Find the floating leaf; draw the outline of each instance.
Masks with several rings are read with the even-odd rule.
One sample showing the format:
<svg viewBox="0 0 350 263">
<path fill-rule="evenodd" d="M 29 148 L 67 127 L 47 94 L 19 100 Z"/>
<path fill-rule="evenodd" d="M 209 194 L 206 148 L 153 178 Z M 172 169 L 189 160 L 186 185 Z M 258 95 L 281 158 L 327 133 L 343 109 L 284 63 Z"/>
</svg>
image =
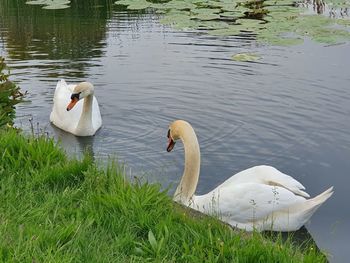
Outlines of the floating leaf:
<svg viewBox="0 0 350 263">
<path fill-rule="evenodd" d="M 33 5 L 43 5 L 42 9 L 62 9 L 69 8 L 70 1 L 68 0 L 37 0 L 35 1 L 30 1 L 26 2 L 26 4 Z"/>
<path fill-rule="evenodd" d="M 54 10 L 59 9 L 65 9 L 71 7 L 68 5 L 62 5 L 56 4 L 58 5 L 48 5 L 43 7 L 43 9 L 50 9 Z"/>
<path fill-rule="evenodd" d="M 268 43 L 276 45 L 293 45 L 302 43 L 306 36 L 318 42 L 327 43 L 333 43 L 342 39 L 350 39 L 349 32 L 327 28 L 332 25 L 345 26 L 350 26 L 350 20 L 346 19 L 332 19 L 323 15 L 309 15 L 301 14 L 304 9 L 296 7 L 293 0 L 268 0 L 264 1 L 256 0 L 172 0 L 168 1 L 142 0 L 120 0 L 115 3 L 121 5 L 126 5 L 128 9 L 139 10 L 145 9 L 150 7 L 155 9 L 157 13 L 161 13 L 164 17 L 159 21 L 163 24 L 169 25 L 177 29 L 194 29 L 207 30 L 207 34 L 218 36 L 231 36 L 238 35 L 244 32 L 250 32 L 255 35 L 259 42 Z M 335 4 L 340 5 L 346 4 L 350 7 L 350 0 L 332 0 Z M 44 0 L 38 0 L 36 1 L 29 1 L 37 4 L 48 3 Z M 286 37 L 286 33 L 292 33 L 294 37 Z"/>
<path fill-rule="evenodd" d="M 26 2 L 26 4 L 33 5 L 45 5 L 47 1 L 48 0 L 38 0 L 34 1 L 30 1 Z"/>
<path fill-rule="evenodd" d="M 284 6 L 291 5 L 289 6 L 295 5 L 293 4 L 297 1 L 293 0 L 266 0 L 268 1 L 264 1 L 264 5 L 277 5 Z"/>
<path fill-rule="evenodd" d="M 181 20 L 183 21 L 179 21 L 174 24 L 174 27 L 177 29 L 181 29 L 185 30 L 190 29 L 198 29 L 199 27 L 199 23 L 197 21 L 191 20 Z"/>
<path fill-rule="evenodd" d="M 140 10 L 148 8 L 151 6 L 151 3 L 146 1 L 147 0 L 138 0 L 140 1 L 135 1 L 135 2 L 127 6 L 127 9 L 132 10 Z"/>
<path fill-rule="evenodd" d="M 204 8 L 194 8 L 196 9 L 191 9 L 191 12 L 195 14 L 209 14 L 207 15 L 213 14 L 217 14 L 221 12 L 221 9 Z"/>
<path fill-rule="evenodd" d="M 190 10 L 196 8 L 196 5 L 192 4 L 192 3 L 180 0 L 173 0 L 169 2 L 164 4 L 164 8 L 168 9 L 185 10 Z"/>
<path fill-rule="evenodd" d="M 239 18 L 242 14 L 238 12 L 230 11 L 232 12 L 224 12 L 220 13 L 221 18 L 222 17 L 225 17 L 235 19 Z"/>
<path fill-rule="evenodd" d="M 190 16 L 189 15 L 185 13 L 181 13 L 177 12 L 178 13 L 168 13 L 165 17 L 160 20 L 160 23 L 168 25 L 175 24 L 181 21 L 186 20 L 190 20 Z"/>
<path fill-rule="evenodd" d="M 220 10 L 223 6 L 225 4 L 219 1 L 214 1 L 213 0 L 205 2 L 205 5 L 211 8 L 220 8 Z"/>
<path fill-rule="evenodd" d="M 336 22 L 337 24 L 345 26 L 350 26 L 350 19 L 337 19 Z"/>
<path fill-rule="evenodd" d="M 202 21 L 198 23 L 198 28 L 201 29 L 222 29 L 230 27 L 228 26 L 230 25 L 226 23 L 221 21 Z"/>
<path fill-rule="evenodd" d="M 350 6 L 350 1 L 348 0 L 330 0 L 332 1 L 327 4 L 331 7 L 338 8 L 349 8 Z"/>
<path fill-rule="evenodd" d="M 193 15 L 191 18 L 202 20 L 204 21 L 211 20 L 219 19 L 220 17 L 220 15 L 216 14 L 195 14 L 197 15 Z"/>
<path fill-rule="evenodd" d="M 266 43 L 279 46 L 288 46 L 301 44 L 304 42 L 303 38 L 290 38 L 277 36 L 273 35 L 259 34 L 258 37 L 258 41 L 264 43 Z"/>
<path fill-rule="evenodd" d="M 119 0 L 115 2 L 116 3 L 114 4 L 127 6 L 134 3 L 136 1 L 132 0 Z"/>
<path fill-rule="evenodd" d="M 231 2 L 233 3 L 227 3 L 223 4 L 221 9 L 224 11 L 233 11 L 242 10 L 247 11 L 248 9 L 244 7 L 239 7 L 238 8 L 237 3 Z"/>
<path fill-rule="evenodd" d="M 236 54 L 231 57 L 232 59 L 233 60 L 243 62 L 251 62 L 259 60 L 261 57 L 259 55 L 251 53 L 239 53 L 237 54 Z"/>
<path fill-rule="evenodd" d="M 239 19 L 235 22 L 238 23 L 241 30 L 250 31 L 255 31 L 257 30 L 265 27 L 265 23 L 264 25 L 263 21 L 254 19 Z"/>
</svg>

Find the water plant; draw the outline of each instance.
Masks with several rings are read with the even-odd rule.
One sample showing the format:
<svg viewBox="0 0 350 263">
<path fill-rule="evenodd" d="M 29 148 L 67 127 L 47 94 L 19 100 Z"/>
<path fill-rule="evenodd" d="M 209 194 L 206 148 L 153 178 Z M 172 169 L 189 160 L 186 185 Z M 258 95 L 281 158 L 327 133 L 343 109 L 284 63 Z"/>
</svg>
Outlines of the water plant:
<svg viewBox="0 0 350 263">
<path fill-rule="evenodd" d="M 261 57 L 259 55 L 251 53 L 238 53 L 232 56 L 232 60 L 244 62 L 253 62 L 259 60 Z"/>
<path fill-rule="evenodd" d="M 350 34 L 349 30 L 350 24 L 349 14 L 350 2 L 342 0 L 329 0 L 329 2 L 304 0 L 304 2 L 292 0 L 119 0 L 114 3 L 119 6 L 123 6 L 130 11 L 139 11 L 150 10 L 159 14 L 161 23 L 182 30 L 199 30 L 215 36 L 230 36 L 250 34 L 256 35 L 257 41 L 261 43 L 267 43 L 275 45 L 293 45 L 302 43 L 306 36 L 317 42 L 327 44 L 333 44 L 350 39 Z M 25 3 L 29 5 L 40 5 L 44 9 L 64 9 L 70 7 L 71 0 L 32 0 Z"/>
<path fill-rule="evenodd" d="M 247 33 L 254 34 L 259 42 L 280 45 L 292 45 L 302 43 L 304 37 L 309 37 L 314 40 L 321 43 L 331 44 L 350 39 L 350 31 L 346 28 L 350 26 L 349 19 L 343 16 L 336 18 L 328 17 L 324 15 L 312 14 L 306 14 L 304 7 L 291 0 L 178 0 L 174 0 L 158 2 L 149 0 L 118 0 L 116 4 L 125 6 L 130 10 L 134 10 L 155 9 L 157 13 L 162 15 L 161 23 L 172 26 L 177 29 L 188 29 L 204 31 L 211 35 L 222 36 L 243 35 Z M 334 0 L 331 4 L 344 8 L 350 8 L 350 3 L 339 0 Z M 334 29 L 334 25 L 341 25 L 342 27 Z"/>
<path fill-rule="evenodd" d="M 0 128 L 6 125 L 12 126 L 15 115 L 15 105 L 22 101 L 24 95 L 20 91 L 19 87 L 14 83 L 9 80 L 9 73 L 6 73 L 7 68 L 5 63 L 4 58 L 0 57 Z"/>
<path fill-rule="evenodd" d="M 71 1 L 69 0 L 35 0 L 31 1 L 27 1 L 26 4 L 31 5 L 40 5 L 44 6 L 41 8 L 46 9 L 55 9 L 53 10 L 60 9 L 65 9 L 70 7 L 69 5 Z"/>
</svg>

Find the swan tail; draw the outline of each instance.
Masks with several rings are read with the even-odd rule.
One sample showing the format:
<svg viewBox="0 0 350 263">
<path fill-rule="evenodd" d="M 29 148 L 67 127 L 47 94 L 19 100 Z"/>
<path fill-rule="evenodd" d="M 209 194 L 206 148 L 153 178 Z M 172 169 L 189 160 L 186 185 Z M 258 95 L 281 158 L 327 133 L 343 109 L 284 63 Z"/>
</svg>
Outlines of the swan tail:
<svg viewBox="0 0 350 263">
<path fill-rule="evenodd" d="M 314 209 L 314 211 L 328 199 L 331 197 L 334 191 L 333 190 L 333 186 L 332 186 L 322 193 L 311 199 L 307 200 L 307 203 L 310 203 L 310 208 L 313 209 Z"/>
<path fill-rule="evenodd" d="M 296 216 L 295 218 L 299 218 L 295 221 L 299 222 L 299 226 L 296 228 L 298 229 L 308 222 L 311 217 L 322 204 L 332 196 L 333 192 L 333 186 L 328 189 L 322 193 L 313 198 L 307 200 L 301 204 L 296 205 L 291 209 L 288 211 L 293 212 L 294 212 Z"/>
<path fill-rule="evenodd" d="M 273 214 L 271 218 L 270 217 L 271 221 L 267 220 L 263 225 L 263 230 L 286 231 L 295 231 L 299 229 L 309 221 L 311 217 L 322 204 L 333 195 L 333 187 L 331 187 L 325 191 L 317 196 L 313 198 L 309 199 L 304 199 L 304 201 L 299 202 L 293 205 L 287 209 Z"/>
</svg>

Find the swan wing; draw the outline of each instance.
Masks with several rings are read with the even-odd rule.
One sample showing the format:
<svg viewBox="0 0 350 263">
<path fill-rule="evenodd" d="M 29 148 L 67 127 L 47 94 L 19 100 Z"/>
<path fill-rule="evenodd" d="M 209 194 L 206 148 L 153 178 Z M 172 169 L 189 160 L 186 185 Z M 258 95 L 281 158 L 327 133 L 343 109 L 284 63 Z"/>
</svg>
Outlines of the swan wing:
<svg viewBox="0 0 350 263">
<path fill-rule="evenodd" d="M 71 95 L 75 85 L 69 85 L 62 79 L 57 83 L 53 100 L 54 102 L 52 111 L 50 115 L 50 121 L 56 126 L 60 128 L 69 132 L 73 133 L 79 121 L 82 112 L 83 102 L 81 101 L 78 102 L 73 109 L 68 112 L 66 109 L 68 104 L 69 104 Z"/>
<path fill-rule="evenodd" d="M 231 225 L 248 230 L 251 230 L 255 227 L 260 230 L 265 229 L 273 229 L 272 225 L 275 221 L 277 229 L 288 229 L 288 227 L 296 228 L 300 227 L 298 222 L 290 222 L 286 223 L 289 217 L 289 213 L 294 213 L 295 209 L 303 204 L 306 200 L 305 198 L 295 194 L 283 187 L 256 183 L 244 183 L 229 187 L 218 187 L 206 195 L 194 197 L 193 203 L 192 207 L 205 213 L 216 215 L 224 221 Z M 280 220 L 284 220 L 282 224 Z"/>
<path fill-rule="evenodd" d="M 305 197 L 310 197 L 309 194 L 304 191 L 305 187 L 299 182 L 292 177 L 281 172 L 275 168 L 271 166 L 263 165 L 259 165 L 261 166 L 256 166 L 242 171 L 234 175 L 225 181 L 222 185 L 231 185 L 245 183 L 258 183 L 267 185 L 272 186 L 279 186 L 284 188 L 292 192 L 297 195 Z"/>
<path fill-rule="evenodd" d="M 94 130 L 97 131 L 102 125 L 102 120 L 101 116 L 98 102 L 95 96 L 93 97 L 92 114 L 92 122 Z"/>
<path fill-rule="evenodd" d="M 272 213 L 288 209 L 288 208 L 305 201 L 306 199 L 300 196 L 296 195 L 292 192 L 284 188 L 284 187 L 253 183 L 243 183 L 245 184 L 240 184 L 233 188 L 224 187 L 217 189 L 218 203 L 219 211 L 226 217 L 228 216 L 238 222 L 243 222 L 260 220 L 265 218 Z"/>
</svg>

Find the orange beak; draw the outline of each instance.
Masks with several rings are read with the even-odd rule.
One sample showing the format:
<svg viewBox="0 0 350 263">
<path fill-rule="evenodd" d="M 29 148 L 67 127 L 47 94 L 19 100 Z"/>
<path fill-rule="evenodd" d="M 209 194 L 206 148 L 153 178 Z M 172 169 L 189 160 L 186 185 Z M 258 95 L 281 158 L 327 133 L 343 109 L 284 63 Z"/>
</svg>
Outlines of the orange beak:
<svg viewBox="0 0 350 263">
<path fill-rule="evenodd" d="M 69 104 L 68 105 L 66 109 L 68 111 L 70 111 L 76 104 L 79 100 L 77 98 L 73 98 Z"/>
</svg>

